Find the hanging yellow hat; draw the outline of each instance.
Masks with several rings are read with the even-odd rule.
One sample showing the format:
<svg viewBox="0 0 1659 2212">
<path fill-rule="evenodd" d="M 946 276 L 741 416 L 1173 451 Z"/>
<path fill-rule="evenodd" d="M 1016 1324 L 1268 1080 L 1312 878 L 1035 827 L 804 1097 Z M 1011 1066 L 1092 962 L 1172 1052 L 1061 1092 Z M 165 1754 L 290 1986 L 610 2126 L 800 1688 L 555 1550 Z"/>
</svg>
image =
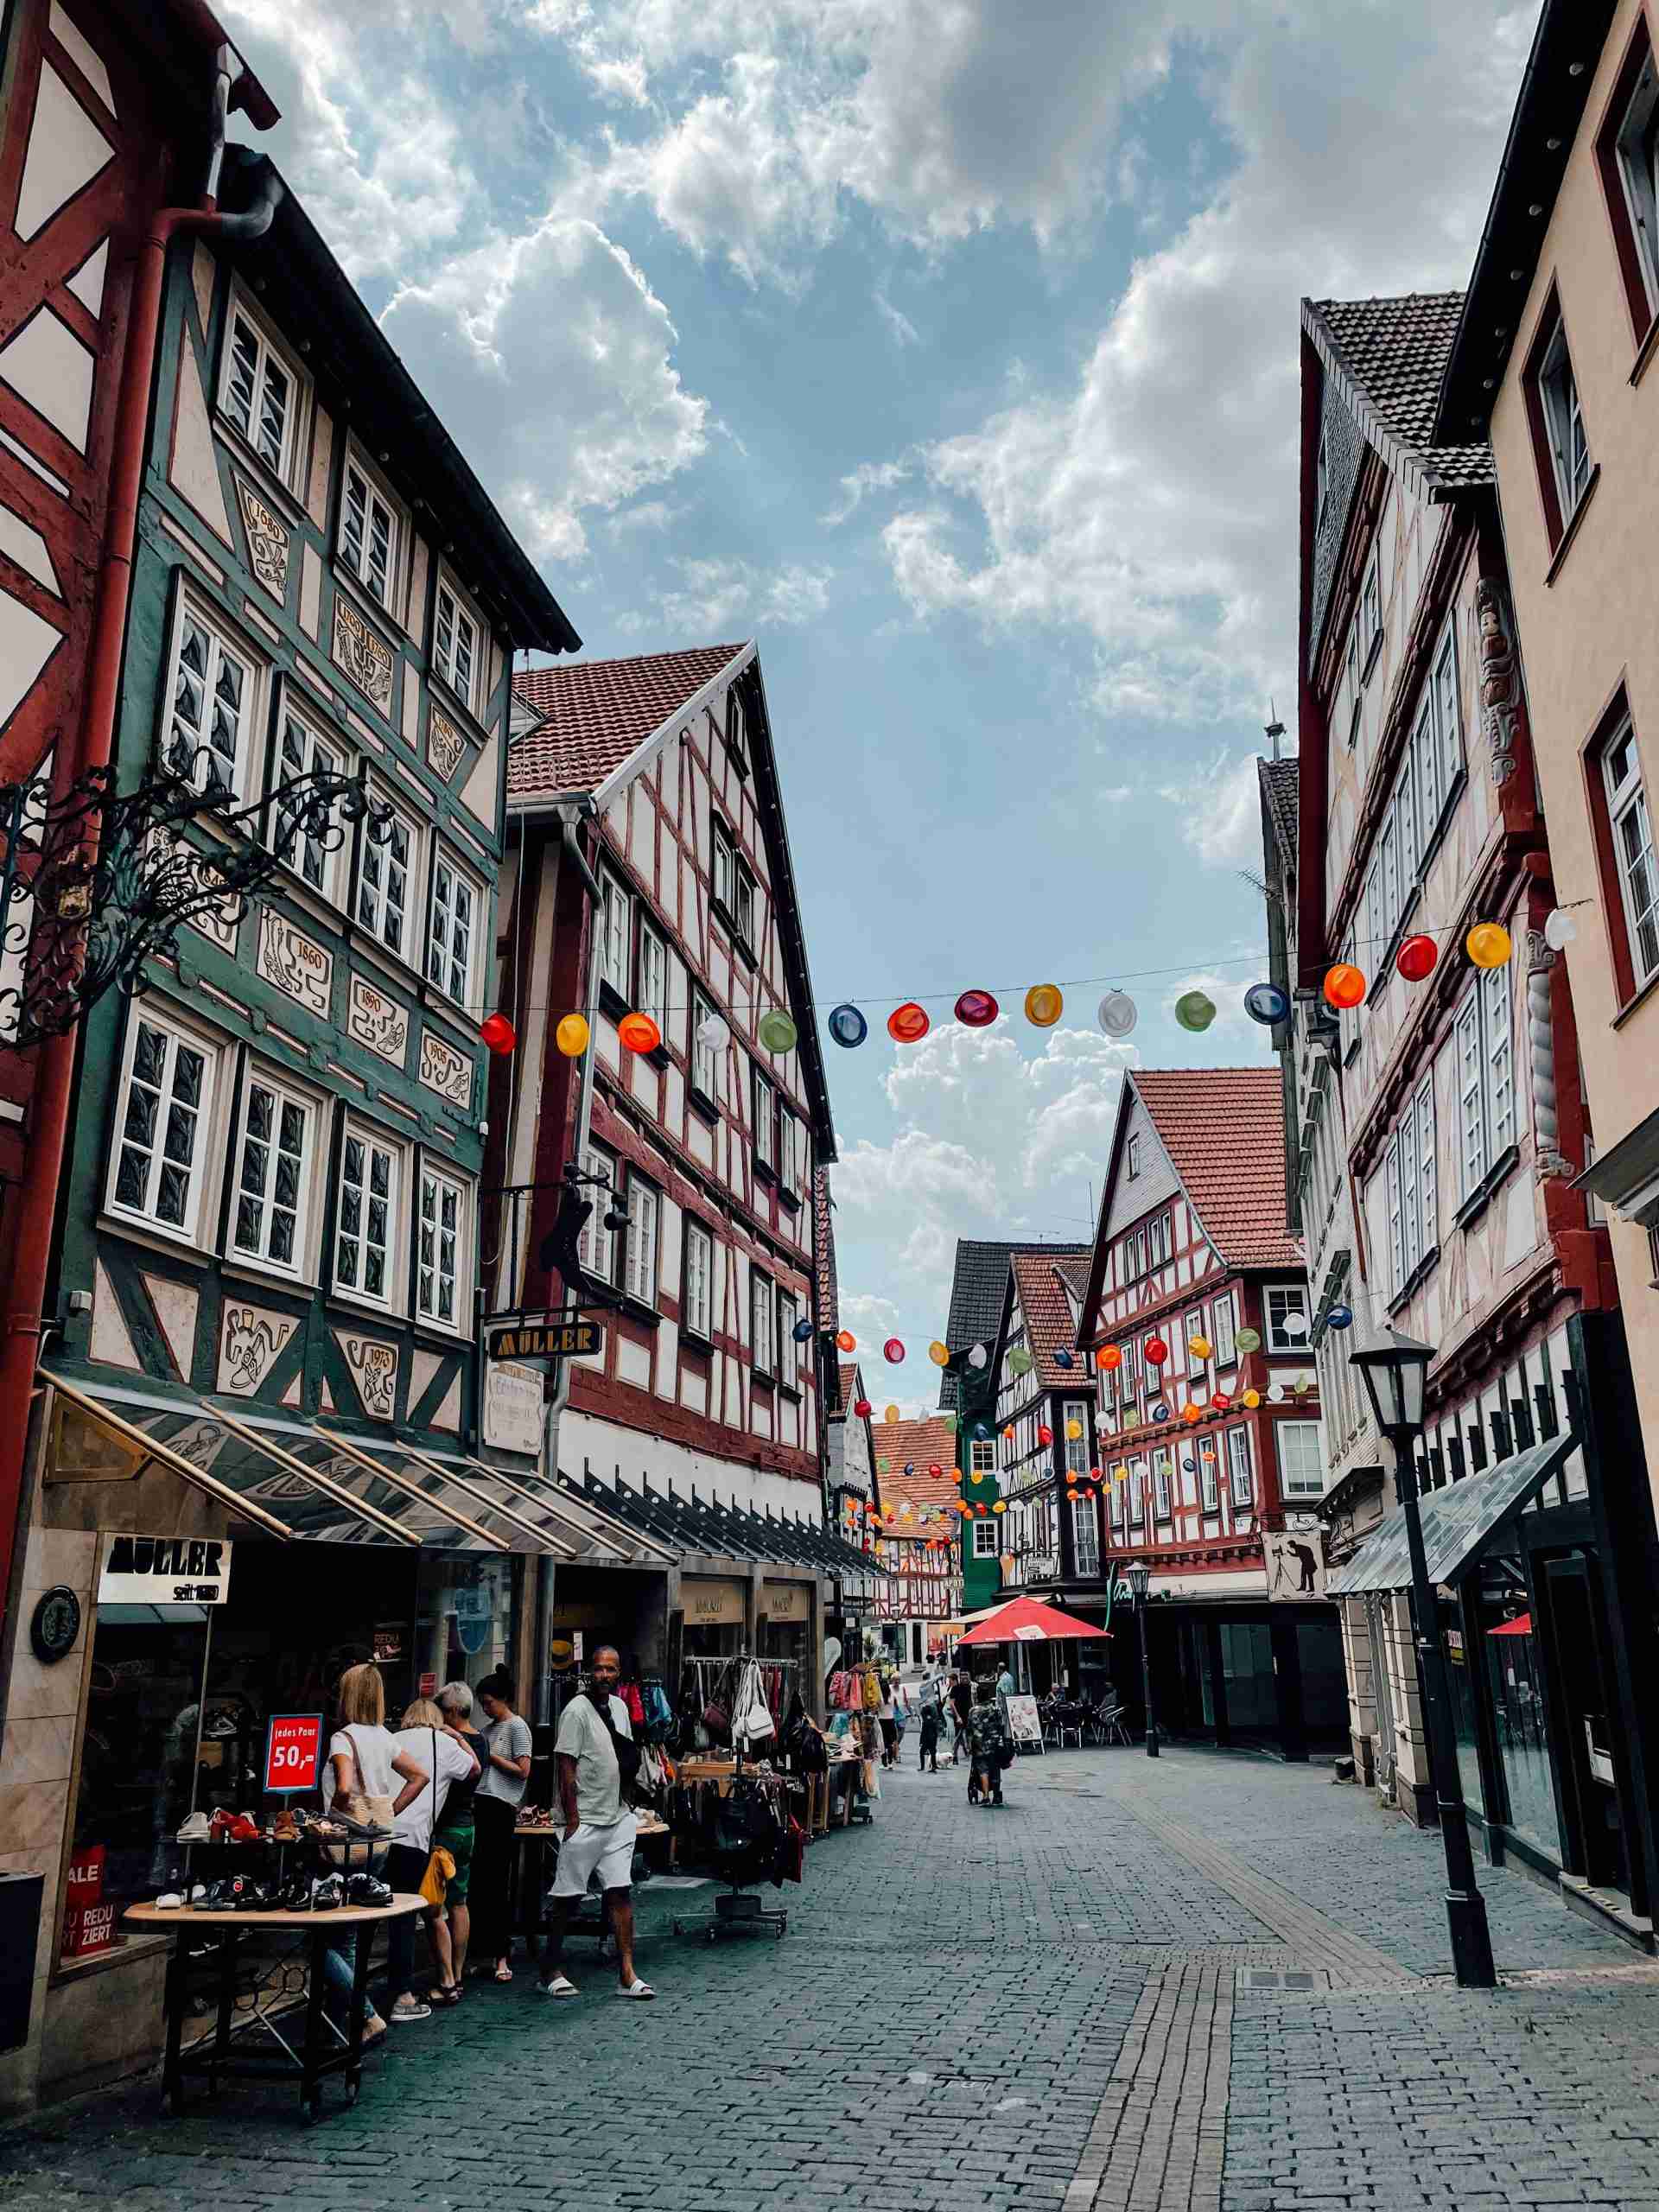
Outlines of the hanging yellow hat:
<svg viewBox="0 0 1659 2212">
<path fill-rule="evenodd" d="M 588 1048 L 590 1036 L 589 1025 L 582 1014 L 572 1013 L 563 1016 L 557 1024 L 555 1034 L 556 1048 L 563 1056 L 570 1058 L 580 1057 Z"/>
<path fill-rule="evenodd" d="M 1065 1433 L 1069 1440 L 1079 1440 L 1084 1433 L 1082 1423 L 1075 1419 L 1071 1419 L 1066 1422 Z"/>
</svg>

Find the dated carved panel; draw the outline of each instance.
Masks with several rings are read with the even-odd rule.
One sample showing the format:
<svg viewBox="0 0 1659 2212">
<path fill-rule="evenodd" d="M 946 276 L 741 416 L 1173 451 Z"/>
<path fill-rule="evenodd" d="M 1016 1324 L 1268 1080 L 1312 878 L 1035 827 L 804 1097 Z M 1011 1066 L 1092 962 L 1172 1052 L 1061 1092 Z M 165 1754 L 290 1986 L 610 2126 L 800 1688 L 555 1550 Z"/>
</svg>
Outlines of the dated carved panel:
<svg viewBox="0 0 1659 2212">
<path fill-rule="evenodd" d="M 257 973 L 321 1020 L 329 1017 L 334 957 L 269 905 L 261 909 L 258 941 Z"/>
<path fill-rule="evenodd" d="M 278 602 L 285 602 L 291 533 L 271 510 L 240 477 L 235 479 L 238 497 L 247 535 L 250 564 L 256 577 Z"/>
<path fill-rule="evenodd" d="M 355 1040 L 389 1062 L 401 1067 L 405 1058 L 409 1032 L 409 1015 L 402 1004 L 380 991 L 361 976 L 353 976 L 350 987 L 347 1022 L 348 1033 Z"/>
<path fill-rule="evenodd" d="M 389 645 L 342 593 L 336 592 L 334 602 L 332 653 L 333 661 L 384 714 L 390 715 L 394 660 Z"/>
<path fill-rule="evenodd" d="M 423 1085 L 465 1113 L 471 1102 L 473 1062 L 430 1030 L 424 1030 L 420 1041 L 419 1081 Z"/>
</svg>

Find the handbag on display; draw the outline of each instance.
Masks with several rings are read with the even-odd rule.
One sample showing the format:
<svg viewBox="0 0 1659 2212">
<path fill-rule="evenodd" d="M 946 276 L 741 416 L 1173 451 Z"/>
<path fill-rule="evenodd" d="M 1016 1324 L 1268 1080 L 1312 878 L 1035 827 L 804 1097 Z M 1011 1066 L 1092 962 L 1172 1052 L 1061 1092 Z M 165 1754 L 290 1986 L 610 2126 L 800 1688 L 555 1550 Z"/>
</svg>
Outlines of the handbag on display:
<svg viewBox="0 0 1659 2212">
<path fill-rule="evenodd" d="M 759 1666 L 752 1663 L 747 1670 L 744 1684 L 739 1697 L 736 1732 L 751 1746 L 775 1737 L 775 1723 L 765 1696 L 763 1679 Z"/>
</svg>

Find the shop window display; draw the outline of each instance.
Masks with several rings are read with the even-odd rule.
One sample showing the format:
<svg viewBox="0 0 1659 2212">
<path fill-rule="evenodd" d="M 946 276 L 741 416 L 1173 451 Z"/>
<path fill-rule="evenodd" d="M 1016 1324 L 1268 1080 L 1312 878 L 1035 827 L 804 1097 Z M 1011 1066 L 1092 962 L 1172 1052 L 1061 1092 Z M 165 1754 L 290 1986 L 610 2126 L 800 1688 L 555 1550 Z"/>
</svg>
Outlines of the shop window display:
<svg viewBox="0 0 1659 2212">
<path fill-rule="evenodd" d="M 65 1962 L 124 1943 L 120 1924 L 122 1910 L 167 1886 L 181 1856 L 174 1836 L 193 1808 L 199 1762 L 223 1757 L 223 1743 L 203 1733 L 201 1682 L 207 1642 L 208 1609 L 199 1605 L 102 1605 L 97 1620 L 72 1832 L 61 1954 Z"/>
</svg>

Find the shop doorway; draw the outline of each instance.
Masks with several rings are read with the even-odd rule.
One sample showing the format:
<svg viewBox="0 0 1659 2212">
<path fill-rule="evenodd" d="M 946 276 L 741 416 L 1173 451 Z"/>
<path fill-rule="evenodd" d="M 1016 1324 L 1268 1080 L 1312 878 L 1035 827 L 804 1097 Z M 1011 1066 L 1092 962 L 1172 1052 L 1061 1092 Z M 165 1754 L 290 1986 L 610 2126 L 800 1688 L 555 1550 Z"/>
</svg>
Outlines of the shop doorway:
<svg viewBox="0 0 1659 2212">
<path fill-rule="evenodd" d="M 1561 1779 L 1569 1826 L 1569 1866 L 1576 1862 L 1592 1885 L 1629 1894 L 1629 1861 L 1616 1782 L 1606 1635 L 1600 1599 L 1584 1554 L 1578 1551 L 1535 1562 L 1548 1628 L 1548 1651 Z"/>
</svg>

